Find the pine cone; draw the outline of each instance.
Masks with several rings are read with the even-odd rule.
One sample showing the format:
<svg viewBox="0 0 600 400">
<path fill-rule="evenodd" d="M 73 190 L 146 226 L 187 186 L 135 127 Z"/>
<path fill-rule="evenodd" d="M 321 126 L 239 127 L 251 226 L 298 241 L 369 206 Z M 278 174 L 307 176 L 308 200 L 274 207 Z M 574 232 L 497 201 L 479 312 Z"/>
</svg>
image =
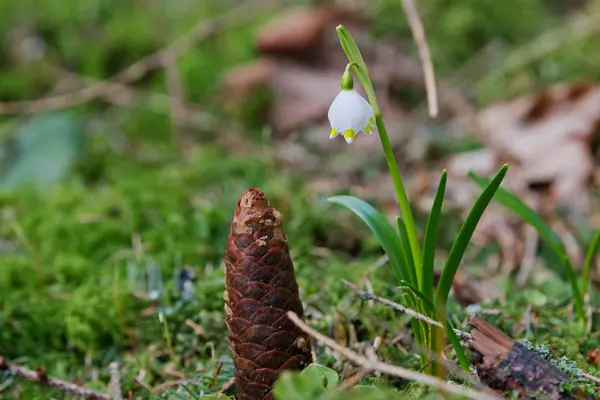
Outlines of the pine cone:
<svg viewBox="0 0 600 400">
<path fill-rule="evenodd" d="M 281 372 L 288 369 L 299 370 L 307 366 L 311 359 L 309 340 L 286 316 L 286 312 L 291 310 L 302 318 L 303 312 L 293 268 L 279 212 L 270 207 L 265 195 L 259 189 L 249 189 L 240 199 L 231 227 L 225 261 L 226 269 L 226 283 L 225 302 L 226 320 L 229 330 L 230 348 L 233 357 L 238 398 L 242 400 L 274 399 L 270 389 Z"/>
</svg>

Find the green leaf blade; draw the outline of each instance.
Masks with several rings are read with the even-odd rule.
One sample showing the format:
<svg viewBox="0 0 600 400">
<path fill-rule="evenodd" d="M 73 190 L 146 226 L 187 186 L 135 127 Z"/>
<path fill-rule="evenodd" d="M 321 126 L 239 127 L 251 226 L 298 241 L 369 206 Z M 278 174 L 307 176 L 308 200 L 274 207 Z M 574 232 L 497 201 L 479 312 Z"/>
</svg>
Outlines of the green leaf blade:
<svg viewBox="0 0 600 400">
<path fill-rule="evenodd" d="M 434 265 L 438 228 L 447 179 L 447 172 L 445 169 L 442 174 L 427 223 L 424 236 L 423 247 L 423 258 L 421 270 L 422 275 L 420 289 L 426 298 L 433 302 L 434 280 Z"/>
<path fill-rule="evenodd" d="M 540 215 L 528 206 L 514 194 L 504 189 L 499 188 L 496 193 L 496 199 L 510 210 L 535 228 L 540 236 L 550 247 L 562 263 L 564 276 L 569 280 L 573 294 L 576 312 L 580 318 L 585 319 L 584 301 L 582 294 L 583 290 L 580 290 L 576 272 L 569 259 L 564 246 L 560 238 L 544 220 Z M 488 184 L 489 180 L 469 172 L 469 177 L 479 185 L 483 187 Z"/>
<path fill-rule="evenodd" d="M 419 285 L 419 276 L 417 273 L 414 262 L 413 254 L 410 246 L 410 242 L 407 230 L 404 222 L 401 217 L 397 217 L 396 219 L 400 241 L 403 251 L 404 261 L 407 268 L 410 280 L 413 286 L 418 287 Z"/>
<path fill-rule="evenodd" d="M 446 313 L 446 305 L 452 284 L 460 263 L 477 225 L 482 215 L 494 196 L 507 172 L 508 166 L 505 164 L 486 187 L 473 206 L 461 228 L 451 249 L 436 290 L 435 303 L 435 307 L 441 307 L 440 312 Z"/>
<path fill-rule="evenodd" d="M 543 239 L 551 246 L 558 256 L 562 258 L 565 253 L 564 246 L 559 237 L 542 218 L 540 215 L 528 206 L 514 194 L 500 187 L 496 193 L 496 200 L 508 208 L 535 228 Z M 470 172 L 469 177 L 476 183 L 483 188 L 491 182 L 488 178 L 482 177 Z"/>
<path fill-rule="evenodd" d="M 468 372 L 470 364 L 469 360 L 466 355 L 458 337 L 457 336 L 451 323 L 448 318 L 446 325 L 446 331 L 450 342 L 455 350 L 458 360 L 460 365 L 463 370 Z"/>
<path fill-rule="evenodd" d="M 586 297 L 588 294 L 590 278 L 590 274 L 591 266 L 594 262 L 595 256 L 600 246 L 600 228 L 596 233 L 591 244 L 588 248 L 586 255 L 586 259 L 582 273 L 581 282 L 581 291 L 583 296 Z"/>
<path fill-rule="evenodd" d="M 388 222 L 385 216 L 368 203 L 360 199 L 353 196 L 334 196 L 327 199 L 330 202 L 344 206 L 357 215 L 371 230 L 378 240 L 387 256 L 394 271 L 399 281 L 404 280 L 410 280 L 408 269 L 404 263 L 405 257 L 403 253 L 399 237 L 396 232 Z"/>
</svg>

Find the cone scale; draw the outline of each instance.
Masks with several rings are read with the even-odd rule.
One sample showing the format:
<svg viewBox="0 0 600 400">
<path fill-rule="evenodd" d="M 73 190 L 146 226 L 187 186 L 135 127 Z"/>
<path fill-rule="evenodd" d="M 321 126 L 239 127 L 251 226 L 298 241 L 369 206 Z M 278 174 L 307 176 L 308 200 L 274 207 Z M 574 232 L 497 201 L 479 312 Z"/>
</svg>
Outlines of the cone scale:
<svg viewBox="0 0 600 400">
<path fill-rule="evenodd" d="M 287 318 L 286 311 L 292 311 L 302 318 L 303 310 L 285 235 L 283 230 L 280 212 L 270 207 L 266 196 L 259 189 L 248 189 L 239 202 L 231 227 L 225 259 L 226 271 L 226 283 L 225 300 L 226 322 L 229 330 L 230 350 L 234 360 L 237 395 L 238 400 L 273 400 L 272 385 L 283 370 L 301 370 L 311 362 L 309 338 Z"/>
</svg>

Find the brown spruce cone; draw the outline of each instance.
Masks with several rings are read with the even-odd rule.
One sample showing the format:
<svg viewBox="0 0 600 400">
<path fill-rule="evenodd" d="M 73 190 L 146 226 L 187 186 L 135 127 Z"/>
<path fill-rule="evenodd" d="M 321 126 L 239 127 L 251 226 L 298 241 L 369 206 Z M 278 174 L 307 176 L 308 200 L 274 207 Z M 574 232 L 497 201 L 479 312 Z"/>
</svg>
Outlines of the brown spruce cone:
<svg viewBox="0 0 600 400">
<path fill-rule="evenodd" d="M 291 310 L 302 318 L 303 312 L 293 268 L 279 212 L 270 207 L 266 196 L 259 189 L 249 189 L 240 199 L 231 227 L 225 261 L 226 269 L 226 283 L 225 302 L 226 320 L 229 330 L 230 347 L 235 367 L 235 378 L 239 400 L 274 399 L 270 389 L 281 371 L 291 369 L 301 370 L 311 362 L 309 338 L 286 317 L 286 312 Z"/>
</svg>

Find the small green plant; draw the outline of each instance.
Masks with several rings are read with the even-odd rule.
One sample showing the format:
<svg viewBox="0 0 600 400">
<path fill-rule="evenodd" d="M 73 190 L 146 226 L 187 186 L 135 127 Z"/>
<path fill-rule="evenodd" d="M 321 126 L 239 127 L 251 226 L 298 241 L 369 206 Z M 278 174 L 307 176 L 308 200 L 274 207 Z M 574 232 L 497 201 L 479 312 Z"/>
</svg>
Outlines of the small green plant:
<svg viewBox="0 0 600 400">
<path fill-rule="evenodd" d="M 377 400 L 392 399 L 401 399 L 401 394 L 391 389 L 385 389 L 377 386 L 360 384 L 349 390 L 342 390 L 338 385 L 340 379 L 336 371 L 325 366 L 313 363 L 301 372 L 297 372 L 287 371 L 282 374 L 275 384 L 274 389 L 274 393 L 277 400 L 304 400 L 308 398 L 318 400 L 347 400 L 352 399 L 356 400 L 371 399 Z"/>
<path fill-rule="evenodd" d="M 574 303 L 574 308 L 577 318 L 576 325 L 583 327 L 590 326 L 589 318 L 586 312 L 586 307 L 589 306 L 590 292 L 590 270 L 600 243 L 600 230 L 597 231 L 591 243 L 586 250 L 586 256 L 582 272 L 581 278 L 579 279 L 571 261 L 568 256 L 565 245 L 561 240 L 559 236 L 544 220 L 540 215 L 528 206 L 515 195 L 504 189 L 500 189 L 497 194 L 496 199 L 511 211 L 517 215 L 535 228 L 540 236 L 549 246 L 552 251 L 560 261 L 562 269 L 561 274 L 568 279 L 571 287 Z M 469 177 L 482 187 L 489 184 L 489 180 L 470 172 Z M 579 332 L 584 332 L 581 328 Z"/>
<path fill-rule="evenodd" d="M 433 283 L 434 258 L 440 214 L 446 185 L 447 173 L 443 171 L 421 244 L 403 181 L 396 162 L 367 67 L 356 43 L 350 34 L 342 25 L 337 30 L 342 47 L 349 61 L 341 80 L 341 92 L 332 104 L 329 114 L 332 129 L 331 138 L 341 133 L 349 144 L 360 130 L 371 135 L 372 124 L 376 126 L 400 207 L 401 217 L 397 218 L 396 228 L 390 225 L 385 216 L 365 201 L 352 196 L 333 196 L 328 201 L 345 206 L 363 220 L 377 238 L 386 254 L 400 285 L 411 289 L 406 292 L 405 300 L 411 308 L 443 323 L 446 327 L 445 332 L 454 347 L 462 367 L 467 370 L 469 363 L 447 317 L 447 303 L 452 282 L 477 224 L 505 176 L 508 166 L 504 165 L 486 187 L 475 203 L 456 238 L 450 252 L 437 287 Z M 415 320 L 411 323 L 415 337 L 421 348 L 421 362 L 424 367 L 431 362 L 431 348 L 439 355 L 442 347 L 442 333 L 439 329 Z M 366 91 L 368 102 L 354 91 L 351 71 L 355 74 Z"/>
</svg>

